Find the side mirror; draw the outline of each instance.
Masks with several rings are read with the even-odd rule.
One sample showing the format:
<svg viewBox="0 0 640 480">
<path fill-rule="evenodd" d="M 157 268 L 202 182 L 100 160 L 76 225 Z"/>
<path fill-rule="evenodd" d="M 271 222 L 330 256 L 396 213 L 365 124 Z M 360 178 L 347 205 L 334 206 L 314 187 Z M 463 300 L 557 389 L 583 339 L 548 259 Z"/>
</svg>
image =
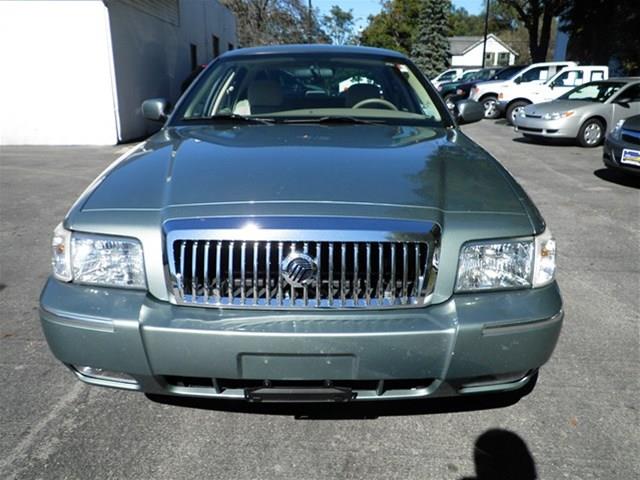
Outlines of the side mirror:
<svg viewBox="0 0 640 480">
<path fill-rule="evenodd" d="M 615 103 L 625 108 L 630 108 L 630 103 L 632 99 L 630 98 L 622 98 L 615 101 Z"/>
<path fill-rule="evenodd" d="M 518 77 L 514 79 L 514 83 L 518 84 L 522 83 L 522 77 Z"/>
<path fill-rule="evenodd" d="M 459 124 L 464 124 L 473 123 L 482 120 L 484 117 L 485 111 L 483 106 L 479 103 L 475 101 L 469 100 L 461 100 L 456 104 L 457 110 L 457 120 Z"/>
<path fill-rule="evenodd" d="M 149 120 L 156 121 L 162 121 L 166 120 L 169 108 L 169 104 L 167 100 L 163 98 L 151 98 L 153 99 L 148 99 L 143 102 L 141 108 L 142 114 L 144 118 Z"/>
</svg>

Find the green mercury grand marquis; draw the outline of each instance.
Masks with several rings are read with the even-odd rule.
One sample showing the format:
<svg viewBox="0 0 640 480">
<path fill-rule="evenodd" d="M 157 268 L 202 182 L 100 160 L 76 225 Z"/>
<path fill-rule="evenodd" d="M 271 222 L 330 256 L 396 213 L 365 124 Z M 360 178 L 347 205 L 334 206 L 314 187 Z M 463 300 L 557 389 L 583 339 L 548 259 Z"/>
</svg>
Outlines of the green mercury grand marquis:
<svg viewBox="0 0 640 480">
<path fill-rule="evenodd" d="M 563 316 L 561 296 L 555 280 L 555 242 L 536 207 L 511 175 L 491 156 L 462 133 L 456 124 L 481 119 L 484 111 L 475 102 L 460 102 L 458 119 L 453 119 L 429 82 L 411 62 L 396 52 L 369 48 L 320 46 L 283 46 L 236 50 L 218 57 L 199 76 L 171 111 L 165 99 L 145 100 L 141 111 L 146 118 L 165 122 L 161 130 L 115 162 L 87 188 L 55 231 L 52 244 L 53 273 L 41 295 L 40 319 L 51 351 L 81 380 L 89 384 L 140 391 L 151 395 L 277 401 L 337 401 L 448 397 L 493 392 L 522 392 L 533 387 L 539 368 L 550 358 L 560 333 Z"/>
</svg>

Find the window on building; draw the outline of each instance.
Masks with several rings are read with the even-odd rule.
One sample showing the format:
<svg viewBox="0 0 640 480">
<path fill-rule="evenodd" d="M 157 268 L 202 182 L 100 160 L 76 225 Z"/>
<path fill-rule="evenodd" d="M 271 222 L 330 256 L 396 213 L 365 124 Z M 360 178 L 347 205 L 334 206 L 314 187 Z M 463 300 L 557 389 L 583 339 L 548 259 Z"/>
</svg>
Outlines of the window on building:
<svg viewBox="0 0 640 480">
<path fill-rule="evenodd" d="M 193 71 L 197 68 L 198 64 L 197 50 L 197 46 L 194 44 L 190 44 L 190 50 L 191 70 Z"/>
<path fill-rule="evenodd" d="M 485 66 L 490 66 L 495 65 L 495 52 L 486 52 L 485 55 Z"/>
<path fill-rule="evenodd" d="M 229 43 L 228 46 L 228 51 L 234 50 L 234 45 L 231 43 Z"/>
<path fill-rule="evenodd" d="M 508 66 L 509 64 L 510 56 L 509 52 L 499 52 L 498 55 L 498 65 L 503 66 Z"/>
<path fill-rule="evenodd" d="M 217 58 L 220 54 L 220 39 L 216 35 L 212 35 L 212 36 L 213 58 Z"/>
</svg>

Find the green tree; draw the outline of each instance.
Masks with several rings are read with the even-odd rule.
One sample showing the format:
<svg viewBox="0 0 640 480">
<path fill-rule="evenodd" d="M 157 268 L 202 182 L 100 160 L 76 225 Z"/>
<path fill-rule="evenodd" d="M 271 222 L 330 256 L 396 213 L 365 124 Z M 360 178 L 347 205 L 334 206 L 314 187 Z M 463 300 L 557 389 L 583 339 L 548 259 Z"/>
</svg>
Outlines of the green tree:
<svg viewBox="0 0 640 480">
<path fill-rule="evenodd" d="M 240 45 L 245 47 L 259 45 L 294 43 L 306 43 L 310 40 L 314 42 L 327 40 L 321 29 L 317 10 L 309 11 L 306 1 L 300 0 L 220 0 L 235 13 L 237 20 L 237 32 Z M 310 23 L 312 32 L 308 32 Z M 309 18 L 311 14 L 311 22 Z"/>
<path fill-rule="evenodd" d="M 414 38 L 417 32 L 418 17 L 422 0 L 385 0 L 380 13 L 369 17 L 367 26 L 361 34 L 360 43 L 364 45 L 391 49 L 409 55 L 412 49 Z"/>
<path fill-rule="evenodd" d="M 451 9 L 450 0 L 422 0 L 419 16 L 417 35 L 413 44 L 411 55 L 416 64 L 428 77 L 432 78 L 449 66 L 450 58 L 448 38 L 448 15 Z"/>
<path fill-rule="evenodd" d="M 552 31 L 554 24 L 554 18 L 563 13 L 567 8 L 570 0 L 496 0 L 497 7 L 507 7 L 507 12 L 514 13 L 517 19 L 526 29 L 528 33 L 528 44 L 530 56 L 533 62 L 542 62 L 546 60 L 552 37 Z"/>
<path fill-rule="evenodd" d="M 609 64 L 612 59 L 616 59 L 628 74 L 640 74 L 640 37 L 637 32 L 640 21 L 640 11 L 637 0 L 619 0 L 615 2 L 608 0 L 570 0 L 567 8 L 561 17 L 561 29 L 570 35 L 568 47 L 568 53 L 571 58 L 584 63 L 601 64 Z"/>
<path fill-rule="evenodd" d="M 452 6 L 449 16 L 449 31 L 452 36 L 475 36 L 482 35 L 484 30 L 484 21 L 482 16 L 478 15 L 471 15 L 465 8 Z"/>
<path fill-rule="evenodd" d="M 342 45 L 355 43 L 356 38 L 354 33 L 355 29 L 355 23 L 352 10 L 345 11 L 337 5 L 332 6 L 328 15 L 323 16 L 322 24 L 326 35 L 330 38 L 332 43 L 338 45 Z"/>
</svg>

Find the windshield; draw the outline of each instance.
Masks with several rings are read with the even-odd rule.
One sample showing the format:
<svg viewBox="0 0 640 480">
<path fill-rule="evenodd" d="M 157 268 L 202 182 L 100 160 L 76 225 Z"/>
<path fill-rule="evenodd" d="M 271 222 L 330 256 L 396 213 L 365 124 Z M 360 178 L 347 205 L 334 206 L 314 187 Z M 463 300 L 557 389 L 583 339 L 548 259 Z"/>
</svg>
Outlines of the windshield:
<svg viewBox="0 0 640 480">
<path fill-rule="evenodd" d="M 516 66 L 512 67 L 508 67 L 501 70 L 494 75 L 493 80 L 508 80 L 513 78 L 518 73 L 526 67 L 524 66 Z"/>
<path fill-rule="evenodd" d="M 312 59 L 299 55 L 265 55 L 261 56 L 234 57 L 218 61 L 204 73 L 182 102 L 173 118 L 185 121 L 204 121 L 224 118 L 248 118 L 277 121 L 319 118 L 365 119 L 377 122 L 425 125 L 437 125 L 442 123 L 445 113 L 437 100 L 437 95 L 410 65 L 398 59 L 389 60 L 361 55 L 335 56 L 314 55 Z"/>
<path fill-rule="evenodd" d="M 560 97 L 560 99 L 569 100 L 579 100 L 603 103 L 609 99 L 613 95 L 626 84 L 619 82 L 591 82 L 573 89 Z"/>
</svg>

